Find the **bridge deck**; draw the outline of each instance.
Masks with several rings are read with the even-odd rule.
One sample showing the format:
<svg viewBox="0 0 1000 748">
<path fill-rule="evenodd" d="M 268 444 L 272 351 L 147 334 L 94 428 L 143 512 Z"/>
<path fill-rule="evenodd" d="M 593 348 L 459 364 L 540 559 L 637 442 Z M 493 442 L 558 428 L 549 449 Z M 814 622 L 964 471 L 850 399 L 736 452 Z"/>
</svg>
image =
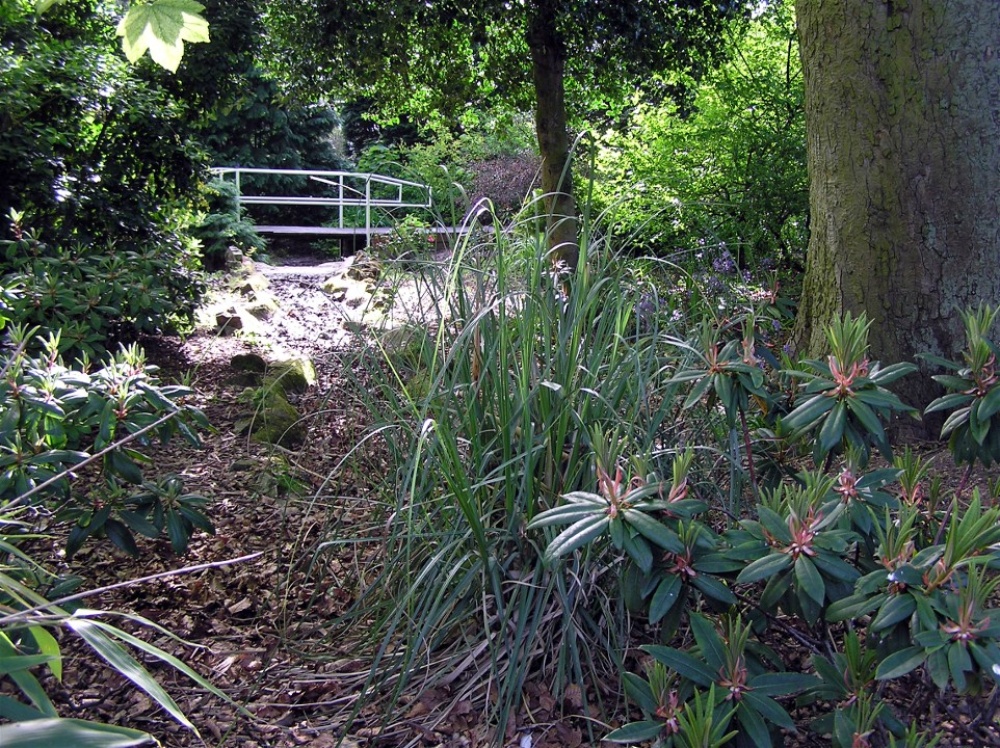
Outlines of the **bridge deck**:
<svg viewBox="0 0 1000 748">
<path fill-rule="evenodd" d="M 362 227 L 283 226 L 279 225 L 258 225 L 254 227 L 259 234 L 305 235 L 344 237 L 366 236 L 366 229 Z M 468 228 L 445 227 L 434 227 L 422 230 L 429 235 L 439 234 L 444 235 L 451 235 L 468 232 Z M 370 227 L 370 233 L 374 235 L 385 235 L 397 233 L 397 229 L 393 227 Z"/>
</svg>

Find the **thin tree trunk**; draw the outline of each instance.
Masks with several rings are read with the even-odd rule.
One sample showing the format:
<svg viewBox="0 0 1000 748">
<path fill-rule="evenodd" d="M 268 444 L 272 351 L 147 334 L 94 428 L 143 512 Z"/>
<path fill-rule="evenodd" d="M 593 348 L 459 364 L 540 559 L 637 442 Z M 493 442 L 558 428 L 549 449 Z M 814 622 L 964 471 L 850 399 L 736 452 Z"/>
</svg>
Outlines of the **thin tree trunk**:
<svg viewBox="0 0 1000 748">
<path fill-rule="evenodd" d="M 566 50 L 556 28 L 556 6 L 551 0 L 544 0 L 538 4 L 529 26 L 527 37 L 532 59 L 532 71 L 537 103 L 535 115 L 536 133 L 542 161 L 541 184 L 545 196 L 547 237 L 554 261 L 564 262 L 571 269 L 576 267 L 578 252 L 578 224 L 576 206 L 573 190 L 564 83 Z"/>
<path fill-rule="evenodd" d="M 800 353 L 819 354 L 825 349 L 823 326 L 844 311 L 865 312 L 873 322 L 870 339 L 873 357 L 887 363 L 910 360 L 923 351 L 954 358 L 964 344 L 959 309 L 1000 298 L 1000 2 L 978 0 L 797 0 L 796 7 L 804 74 L 811 217 L 811 235 L 796 337 Z M 926 369 L 894 388 L 912 405 L 923 408 L 937 393 Z"/>
</svg>

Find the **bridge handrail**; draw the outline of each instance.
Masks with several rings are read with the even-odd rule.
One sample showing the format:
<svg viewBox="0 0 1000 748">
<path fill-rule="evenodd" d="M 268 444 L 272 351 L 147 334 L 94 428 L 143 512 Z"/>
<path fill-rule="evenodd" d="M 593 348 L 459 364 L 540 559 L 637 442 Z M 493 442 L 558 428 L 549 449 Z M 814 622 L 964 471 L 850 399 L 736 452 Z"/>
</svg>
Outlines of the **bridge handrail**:
<svg viewBox="0 0 1000 748">
<path fill-rule="evenodd" d="M 432 204 L 432 187 L 420 183 L 368 172 L 351 172 L 339 170 L 295 169 L 252 167 L 212 167 L 211 172 L 224 178 L 231 173 L 234 177 L 237 195 L 237 207 L 244 204 L 295 205 L 325 205 L 339 208 L 338 225 L 344 229 L 344 207 L 365 207 L 365 232 L 369 245 L 371 240 L 371 207 L 400 208 L 430 208 Z M 301 176 L 338 188 L 337 197 L 284 196 L 262 195 L 243 195 L 240 174 L 256 174 Z M 397 191 L 396 198 L 373 198 L 371 194 L 372 184 L 395 187 Z M 421 189 L 427 197 L 423 202 L 407 201 L 403 199 L 403 191 L 407 187 Z M 363 190 L 351 186 L 348 181 L 363 182 Z M 359 197 L 346 197 L 345 193 L 352 193 Z"/>
</svg>

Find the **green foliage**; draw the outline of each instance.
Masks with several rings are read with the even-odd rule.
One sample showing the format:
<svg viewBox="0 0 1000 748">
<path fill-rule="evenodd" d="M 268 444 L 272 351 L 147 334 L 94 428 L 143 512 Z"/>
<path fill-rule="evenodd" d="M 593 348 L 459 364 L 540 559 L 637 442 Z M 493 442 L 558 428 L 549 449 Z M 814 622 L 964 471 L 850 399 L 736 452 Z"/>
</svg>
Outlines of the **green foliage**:
<svg viewBox="0 0 1000 748">
<path fill-rule="evenodd" d="M 984 304 L 975 309 L 962 312 L 967 344 L 963 357 L 964 364 L 929 355 L 923 357 L 956 373 L 936 375 L 932 378 L 946 388 L 949 392 L 930 403 L 924 414 L 942 411 L 950 413 L 941 429 L 941 438 L 948 437 L 948 445 L 957 464 L 979 462 L 988 467 L 994 462 L 1000 462 L 1000 380 L 996 373 L 997 347 L 989 337 L 994 326 L 1000 309 Z"/>
<path fill-rule="evenodd" d="M 738 735 L 746 744 L 765 748 L 773 745 L 778 728 L 794 730 L 792 718 L 773 697 L 792 695 L 815 685 L 816 677 L 797 673 L 768 671 L 763 660 L 749 648 L 751 628 L 738 617 L 722 619 L 721 632 L 714 622 L 702 615 L 692 614 L 689 620 L 695 645 L 686 650 L 659 645 L 647 645 L 642 648 L 654 658 L 645 680 L 629 672 L 626 682 L 630 694 L 646 715 L 646 721 L 625 725 L 604 738 L 614 742 L 629 742 L 646 725 L 647 737 L 665 736 L 664 745 L 722 745 Z M 703 700 L 706 693 L 710 708 L 707 712 Z M 774 653 L 767 653 L 770 659 L 776 659 Z"/>
<path fill-rule="evenodd" d="M 38 343 L 47 336 L 55 336 L 61 353 L 70 358 L 100 359 L 118 341 L 133 339 L 140 333 L 168 331 L 190 323 L 203 286 L 196 268 L 200 263 L 195 248 L 183 243 L 137 246 L 132 249 L 88 244 L 52 245 L 42 242 L 15 222 L 15 239 L 0 241 L 0 286 L 14 290 L 8 314 L 23 326 L 40 328 L 45 334 L 35 339 Z"/>
<path fill-rule="evenodd" d="M 694 0 L 668 4 L 580 0 L 556 6 L 513 6 L 500 0 L 477 0 L 457 8 L 409 1 L 388 5 L 377 0 L 360 0 L 335 8 L 292 2 L 268 3 L 266 18 L 273 69 L 299 93 L 327 95 L 331 90 L 374 101 L 389 119 L 404 112 L 425 119 L 434 114 L 455 120 L 471 108 L 481 111 L 500 110 L 529 111 L 535 102 L 531 64 L 531 46 L 541 47 L 547 33 L 557 33 L 559 49 L 552 51 L 564 57 L 569 107 L 578 112 L 604 110 L 611 101 L 649 81 L 649 72 L 674 66 L 701 70 L 717 51 L 722 20 L 741 13 L 738 4 L 720 5 Z"/>
<path fill-rule="evenodd" d="M 808 204 L 801 70 L 790 3 L 782 3 L 755 21 L 732 25 L 726 36 L 726 62 L 697 80 L 665 78 L 660 85 L 689 89 L 690 99 L 677 103 L 637 95 L 624 116 L 627 126 L 606 133 L 598 153 L 595 195 L 599 208 L 629 247 L 675 258 L 681 253 L 698 252 L 698 240 L 727 247 L 741 267 L 753 267 L 768 259 L 780 267 L 799 266 L 805 244 Z"/>
<path fill-rule="evenodd" d="M 822 715 L 810 727 L 817 733 L 834 735 L 835 743 L 841 748 L 853 748 L 853 735 L 865 733 L 873 727 L 875 718 L 895 733 L 902 734 L 902 724 L 896 719 L 887 703 L 872 694 L 876 687 L 876 670 L 878 663 L 878 656 L 875 650 L 865 646 L 856 631 L 848 630 L 843 639 L 843 651 L 834 652 L 830 659 L 816 653 L 812 659 L 813 666 L 821 681 L 808 690 L 802 702 L 828 701 L 838 705 L 832 712 Z"/>
<path fill-rule="evenodd" d="M 116 50 L 108 5 L 96 1 L 55 6 L 41 21 L 29 12 L 5 17 L 3 30 L 8 41 L 0 71 L 0 165 L 8 175 L 0 189 L 0 210 L 5 216 L 12 207 L 29 214 L 32 225 L 50 242 L 102 243 L 111 239 L 139 246 L 177 241 L 168 234 L 172 208 L 197 183 L 199 150 L 191 139 L 183 135 L 184 108 L 143 70 L 129 66 Z"/>
<path fill-rule="evenodd" d="M 208 42 L 208 24 L 199 14 L 205 7 L 192 0 L 148 0 L 129 7 L 119 23 L 117 30 L 118 36 L 122 37 L 122 45 L 129 62 L 136 63 L 147 50 L 153 61 L 171 72 L 176 72 L 184 51 L 184 42 Z M 66 2 L 66 0 L 35 0 L 35 10 L 40 16 L 55 6 Z"/>
<path fill-rule="evenodd" d="M 783 419 L 784 425 L 795 435 L 815 434 L 813 456 L 817 465 L 828 456 L 849 449 L 855 450 L 862 465 L 866 464 L 873 444 L 887 459 L 891 457 L 891 448 L 883 424 L 893 413 L 910 410 L 884 386 L 916 370 L 916 366 L 905 361 L 882 368 L 879 362 L 872 362 L 867 358 L 869 322 L 864 314 L 854 319 L 849 312 L 842 318 L 836 320 L 825 330 L 831 351 L 826 361 L 810 360 L 802 362 L 803 367 L 790 370 L 786 373 L 793 378 L 806 380 L 802 385 L 803 401 Z"/>
<path fill-rule="evenodd" d="M 983 507 L 976 494 L 965 510 L 953 506 L 944 516 L 939 538 L 929 541 L 918 532 L 919 508 L 904 503 L 900 508 L 898 518 L 884 524 L 878 554 L 879 568 L 858 580 L 853 594 L 831 606 L 827 617 L 834 622 L 871 614 L 870 630 L 881 659 L 875 677 L 879 680 L 895 679 L 925 664 L 933 682 L 942 690 L 951 685 L 960 692 L 979 692 L 985 681 L 1000 680 L 1000 652 L 996 640 L 1000 631 L 997 611 L 986 607 L 999 581 L 985 569 L 997 561 L 996 543 L 1000 540 L 1000 509 Z"/>
<path fill-rule="evenodd" d="M 468 124 L 457 134 L 446 122 L 433 122 L 422 129 L 420 139 L 411 145 L 401 142 L 381 142 L 369 145 L 357 158 L 358 171 L 369 171 L 427 184 L 432 188 L 433 210 L 450 225 L 458 225 L 467 210 L 484 199 L 490 200 L 491 213 L 505 223 L 517 214 L 536 184 L 539 165 L 531 147 L 527 124 L 520 118 L 491 117 L 475 112 L 464 115 Z"/>
<path fill-rule="evenodd" d="M 182 401 L 191 391 L 184 387 L 159 384 L 138 348 L 124 349 L 103 367 L 92 372 L 78 371 L 66 367 L 58 353 L 58 337 L 48 338 L 41 356 L 25 354 L 26 336 L 15 329 L 16 351 L 5 362 L 0 389 L 0 502 L 7 506 L 26 503 L 47 504 L 75 524 L 68 538 L 67 552 L 72 555 L 88 537 L 101 533 L 126 552 L 137 553 L 133 532 L 156 539 L 166 529 L 175 552 L 183 552 L 195 527 L 211 532 L 211 524 L 201 510 L 206 500 L 183 493 L 179 478 L 168 479 L 162 484 L 143 483 L 143 466 L 152 460 L 137 448 L 148 446 L 154 436 L 164 441 L 178 433 L 193 445 L 199 442 L 193 427 L 208 427 L 202 413 Z M 99 460 L 102 482 L 89 496 L 79 496 L 69 486 L 69 469 Z M 143 485 L 144 491 L 130 495 L 127 487 Z M 115 444 L 130 436 L 128 446 Z"/>
<path fill-rule="evenodd" d="M 356 390 L 373 416 L 372 435 L 385 443 L 389 454 L 386 518 L 373 518 L 372 533 L 388 532 L 387 557 L 394 562 L 369 570 L 370 583 L 357 597 L 364 601 L 344 622 L 363 619 L 372 632 L 375 657 L 372 680 L 394 698 L 410 685 L 429 655 L 447 652 L 447 663 L 437 665 L 418 682 L 430 684 L 468 656 L 478 661 L 482 677 L 492 678 L 498 695 L 490 716 L 502 725 L 519 699 L 525 679 L 541 670 L 551 675 L 554 695 L 575 684 L 590 690 L 620 668 L 616 653 L 625 637 L 618 622 L 625 620 L 617 600 L 587 593 L 582 580 L 602 576 L 614 560 L 608 553 L 567 554 L 567 561 L 549 565 L 542 560 L 536 532 L 524 528 L 563 494 L 593 486 L 595 441 L 623 439 L 648 460 L 629 474 L 644 478 L 671 466 L 668 457 L 652 455 L 658 432 L 668 415 L 648 406 L 674 386 L 656 378 L 660 365 L 653 342 L 656 322 L 637 340 L 636 291 L 596 239 L 589 247 L 591 260 L 569 278 L 553 274 L 540 237 L 518 223 L 509 234 L 498 228 L 479 246 L 476 233 L 465 238 L 448 265 L 425 264 L 416 271 L 421 290 L 439 301 L 440 323 L 429 322 L 427 344 L 406 346 L 405 358 L 392 350 L 390 336 L 383 336 L 384 347 L 369 349 L 348 370 L 360 373 Z M 605 491 L 628 492 L 612 461 L 599 463 L 608 470 Z M 656 481 L 651 477 L 645 498 L 655 501 Z"/>
<path fill-rule="evenodd" d="M 246 254 L 265 250 L 266 243 L 255 230 L 252 222 L 247 219 L 245 209 L 238 205 L 236 183 L 223 179 L 212 180 L 205 188 L 204 194 L 208 202 L 208 211 L 193 233 L 202 243 L 202 252 L 206 266 L 211 269 L 218 269 L 222 267 L 227 249 L 233 245 Z"/>
<path fill-rule="evenodd" d="M 736 544 L 733 554 L 750 562 L 738 573 L 737 582 L 748 583 L 766 580 L 767 584 L 762 595 L 762 604 L 766 609 L 780 606 L 811 625 L 815 624 L 828 604 L 849 593 L 853 582 L 860 576 L 858 571 L 844 560 L 855 537 L 851 531 L 838 527 L 837 521 L 846 506 L 833 490 L 834 480 L 821 475 L 803 474 L 801 484 L 780 486 L 765 496 L 757 511 L 758 520 L 745 520 L 741 523 L 749 538 Z"/>
<path fill-rule="evenodd" d="M 846 463 L 838 473 L 807 472 L 763 492 L 750 515 L 720 531 L 710 517 L 718 505 L 706 500 L 690 477 L 696 454 L 692 449 L 675 457 L 672 481 L 641 470 L 644 461 L 629 458 L 628 442 L 593 429 L 588 445 L 594 456 L 596 489 L 568 490 L 561 502 L 533 517 L 526 529 L 545 533 L 545 557 L 552 565 L 613 550 L 626 559 L 619 593 L 630 611 L 659 626 L 663 640 L 687 641 L 676 634 L 685 618 L 690 622 L 694 645 L 643 646 L 656 661 L 644 678 L 629 672 L 624 678 L 624 689 L 645 717 L 610 733 L 610 739 L 625 742 L 657 738 L 665 745 L 687 745 L 681 714 L 699 689 L 728 687 L 738 745 L 770 745 L 774 726 L 788 726 L 791 720 L 779 704 L 760 699 L 771 695 L 741 653 L 750 652 L 751 638 L 785 615 L 824 637 L 837 635 L 830 625 L 849 620 L 865 637 L 847 633 L 842 652 L 813 659 L 819 679 L 791 673 L 777 678 L 806 701 L 829 700 L 841 704 L 818 720 L 814 729 L 832 735 L 835 745 L 852 746 L 875 730 L 888 730 L 898 739 L 918 746 L 924 738 L 913 730 L 907 734 L 888 704 L 869 694 L 872 684 L 899 678 L 923 666 L 935 687 L 976 694 L 1000 682 L 998 615 L 989 605 L 1000 580 L 996 579 L 1000 510 L 982 507 L 977 494 L 968 505 L 940 506 L 937 488 L 926 489 L 927 467 L 907 451 L 892 468 L 863 472 L 865 439 L 887 448 L 889 442 L 878 420 L 903 406 L 881 386 L 914 369 L 909 363 L 883 368 L 867 360 L 867 320 L 847 317 L 827 331 L 832 352 L 826 363 L 808 361 L 787 367 L 781 376 L 806 382 L 791 414 L 782 419 L 820 460 L 836 448 L 846 450 Z M 720 344 L 705 324 L 691 342 L 672 336 L 665 341 L 679 354 L 670 383 L 691 388 L 672 404 L 678 413 L 697 413 L 696 404 L 708 401 L 705 418 L 720 417 L 731 431 L 740 412 L 756 402 L 765 411 L 779 403 L 767 374 L 744 360 L 756 349 L 752 337 Z M 821 417 L 856 396 L 872 408 L 872 418 L 860 417 L 856 426 L 840 424 L 836 440 Z M 696 610 L 747 616 L 751 624 L 715 636 Z M 780 663 L 782 658 L 772 652 L 759 662 Z M 989 315 L 981 315 L 978 327 L 989 328 Z M 734 683 L 748 692 L 734 697 Z"/>
<path fill-rule="evenodd" d="M 228 697 L 173 655 L 104 619 L 115 615 L 127 619 L 130 630 L 143 626 L 158 635 L 180 641 L 171 632 L 140 616 L 91 610 L 78 606 L 86 592 L 62 597 L 79 586 L 80 579 L 56 577 L 20 547 L 26 541 L 38 538 L 25 518 L 35 517 L 41 507 L 90 520 L 71 531 L 70 545 L 100 530 L 125 551 L 136 550 L 129 526 L 166 528 L 176 551 L 183 550 L 193 526 L 212 531 L 200 508 L 204 501 L 181 493 L 180 481 L 168 478 L 162 491 L 153 496 L 137 496 L 131 513 L 107 511 L 70 491 L 69 480 L 89 462 L 100 462 L 102 478 L 108 487 L 141 480 L 140 463 L 150 461 L 134 447 L 148 443 L 148 433 L 166 438 L 178 431 L 196 442 L 190 421 L 204 425 L 203 416 L 188 405 L 176 403 L 188 390 L 158 385 L 136 349 L 124 350 L 106 366 L 91 373 L 68 370 L 59 358 L 57 340 L 49 339 L 41 356 L 26 355 L 24 334 L 15 328 L 11 336 L 16 349 L 6 357 L 0 377 L 0 654 L 0 684 L 6 684 L 0 700 L 0 742 L 5 746 L 140 746 L 156 742 L 150 735 L 137 730 L 58 716 L 38 669 L 44 668 L 59 682 L 66 668 L 76 667 L 77 658 L 64 662 L 60 645 L 49 629 L 60 628 L 79 637 L 97 655 L 188 729 L 197 731 L 174 700 L 129 649 L 155 659 L 193 680 L 197 685 L 232 704 Z M 84 449 L 100 450 L 90 456 Z"/>
</svg>

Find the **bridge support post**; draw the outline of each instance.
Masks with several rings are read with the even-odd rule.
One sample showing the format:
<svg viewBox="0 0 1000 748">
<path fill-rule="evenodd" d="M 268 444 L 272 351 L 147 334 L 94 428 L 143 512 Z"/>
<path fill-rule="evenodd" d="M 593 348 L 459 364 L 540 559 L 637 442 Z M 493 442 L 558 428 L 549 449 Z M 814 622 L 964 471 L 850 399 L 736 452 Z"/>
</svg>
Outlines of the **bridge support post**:
<svg viewBox="0 0 1000 748">
<path fill-rule="evenodd" d="M 367 246 L 370 250 L 372 244 L 371 223 L 371 180 L 366 178 L 365 187 L 365 229 Z"/>
</svg>

